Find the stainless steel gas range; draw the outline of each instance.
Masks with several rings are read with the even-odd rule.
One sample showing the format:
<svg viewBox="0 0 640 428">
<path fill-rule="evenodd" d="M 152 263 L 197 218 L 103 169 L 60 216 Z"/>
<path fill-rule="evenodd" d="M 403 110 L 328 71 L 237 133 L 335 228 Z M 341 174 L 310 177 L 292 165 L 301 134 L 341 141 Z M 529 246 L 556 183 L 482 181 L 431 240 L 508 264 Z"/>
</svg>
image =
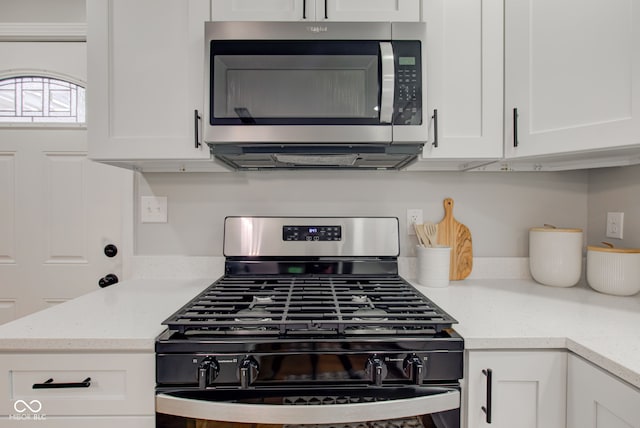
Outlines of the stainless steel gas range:
<svg viewBox="0 0 640 428">
<path fill-rule="evenodd" d="M 224 275 L 165 321 L 168 328 L 156 341 L 157 393 L 156 397 L 157 427 L 322 427 L 460 427 L 460 380 L 463 375 L 463 339 L 451 328 L 456 321 L 398 275 L 399 227 L 397 218 L 279 217 L 229 217 L 225 219 L 224 253 L 226 258 Z"/>
</svg>

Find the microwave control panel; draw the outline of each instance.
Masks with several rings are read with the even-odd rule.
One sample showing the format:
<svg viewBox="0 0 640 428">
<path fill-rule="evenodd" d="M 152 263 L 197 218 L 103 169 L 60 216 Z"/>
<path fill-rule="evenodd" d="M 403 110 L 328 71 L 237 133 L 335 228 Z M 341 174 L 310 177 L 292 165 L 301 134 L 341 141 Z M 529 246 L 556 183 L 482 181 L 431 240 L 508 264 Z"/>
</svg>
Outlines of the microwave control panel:
<svg viewBox="0 0 640 428">
<path fill-rule="evenodd" d="M 421 49 L 420 42 L 416 41 L 392 41 L 394 51 L 396 76 L 395 87 L 394 112 L 393 125 L 422 125 L 422 70 Z"/>
</svg>

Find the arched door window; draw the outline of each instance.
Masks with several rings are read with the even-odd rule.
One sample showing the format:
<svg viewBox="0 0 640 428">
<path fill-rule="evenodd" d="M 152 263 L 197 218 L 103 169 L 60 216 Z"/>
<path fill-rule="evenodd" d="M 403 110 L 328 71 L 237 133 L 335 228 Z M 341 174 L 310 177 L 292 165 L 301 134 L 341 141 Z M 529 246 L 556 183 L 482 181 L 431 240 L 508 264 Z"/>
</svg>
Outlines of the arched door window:
<svg viewBox="0 0 640 428">
<path fill-rule="evenodd" d="M 2 79 L 0 81 L 0 123 L 74 123 L 81 124 L 85 123 L 85 91 L 83 87 L 70 82 L 49 77 L 31 76 L 22 76 Z"/>
</svg>

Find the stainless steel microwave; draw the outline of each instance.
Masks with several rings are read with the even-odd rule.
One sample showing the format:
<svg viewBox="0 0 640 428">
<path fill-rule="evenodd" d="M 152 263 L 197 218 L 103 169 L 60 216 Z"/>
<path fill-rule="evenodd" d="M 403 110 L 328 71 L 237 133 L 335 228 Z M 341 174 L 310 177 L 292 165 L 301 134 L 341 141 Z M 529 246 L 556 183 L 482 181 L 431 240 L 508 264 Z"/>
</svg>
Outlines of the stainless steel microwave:
<svg viewBox="0 0 640 428">
<path fill-rule="evenodd" d="M 333 166 L 332 162 L 346 164 L 365 163 L 368 152 L 373 153 L 382 148 L 384 153 L 369 157 L 371 166 L 405 165 L 415 158 L 428 137 L 428 122 L 425 118 L 426 80 L 425 53 L 426 23 L 358 22 L 207 22 L 205 26 L 206 54 L 204 141 L 210 145 L 215 156 L 228 159 L 249 154 L 245 149 L 253 149 L 248 158 L 255 159 L 262 151 L 273 161 L 276 148 L 280 151 L 280 159 L 298 159 L 309 154 L 310 163 Z M 389 157 L 399 154 L 404 159 L 399 162 Z M 267 165 L 261 160 L 256 165 Z"/>
</svg>

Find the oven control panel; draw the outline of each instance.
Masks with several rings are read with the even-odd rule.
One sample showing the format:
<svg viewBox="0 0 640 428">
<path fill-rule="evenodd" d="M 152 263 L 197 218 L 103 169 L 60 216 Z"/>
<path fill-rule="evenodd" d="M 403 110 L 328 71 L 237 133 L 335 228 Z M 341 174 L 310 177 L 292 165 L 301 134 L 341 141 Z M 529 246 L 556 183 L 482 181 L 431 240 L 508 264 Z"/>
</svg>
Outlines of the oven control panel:
<svg viewBox="0 0 640 428">
<path fill-rule="evenodd" d="M 283 241 L 342 241 L 342 227 L 335 225 L 331 226 L 297 225 L 285 225 L 283 228 Z"/>
</svg>

